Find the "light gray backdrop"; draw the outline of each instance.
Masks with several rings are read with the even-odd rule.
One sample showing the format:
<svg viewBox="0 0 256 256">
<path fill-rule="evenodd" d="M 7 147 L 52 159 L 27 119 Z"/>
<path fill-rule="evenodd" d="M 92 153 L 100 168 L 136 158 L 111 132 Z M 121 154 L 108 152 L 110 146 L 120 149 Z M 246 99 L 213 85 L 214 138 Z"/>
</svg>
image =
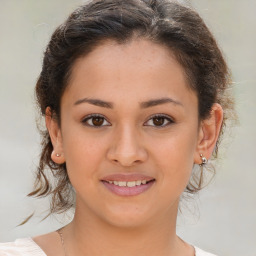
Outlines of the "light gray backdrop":
<svg viewBox="0 0 256 256">
<path fill-rule="evenodd" d="M 199 196 L 196 200 L 188 204 L 190 211 L 185 209 L 179 218 L 178 232 L 182 238 L 205 249 L 220 255 L 245 256 L 256 256 L 256 169 L 255 165 L 256 145 L 256 42 L 256 0 L 192 0 L 192 4 L 198 10 L 214 33 L 225 54 L 233 73 L 236 100 L 240 124 L 224 142 L 217 168 L 217 174 L 213 181 Z M 40 201 L 26 198 L 26 194 L 31 191 L 33 182 L 33 175 L 38 159 L 40 138 L 36 130 L 34 96 L 33 91 L 36 79 L 40 71 L 43 50 L 54 28 L 63 21 L 68 14 L 83 1 L 79 0 L 46 0 L 42 1 L 28 0 L 0 0 L 0 144 L 0 241 L 10 241 L 18 237 L 31 236 L 53 230 L 68 221 L 67 216 L 60 216 L 60 221 L 53 217 L 40 223 L 41 212 L 47 209 L 47 200 Z M 22 220 L 36 209 L 36 217 L 23 227 L 16 227 Z"/>
</svg>

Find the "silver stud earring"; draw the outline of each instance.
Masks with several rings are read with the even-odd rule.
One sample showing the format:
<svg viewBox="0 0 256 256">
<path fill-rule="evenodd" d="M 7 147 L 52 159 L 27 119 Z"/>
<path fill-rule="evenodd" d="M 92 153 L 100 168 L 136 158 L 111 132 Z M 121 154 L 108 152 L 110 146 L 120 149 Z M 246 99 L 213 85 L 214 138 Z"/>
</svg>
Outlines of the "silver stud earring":
<svg viewBox="0 0 256 256">
<path fill-rule="evenodd" d="M 202 166 L 204 165 L 207 164 L 208 160 L 202 155 L 204 154 L 200 154 L 201 160 L 202 160 L 201 164 L 198 165 Z"/>
<path fill-rule="evenodd" d="M 56 152 L 56 156 L 59 157 L 62 155 L 58 153 L 57 154 Z"/>
</svg>

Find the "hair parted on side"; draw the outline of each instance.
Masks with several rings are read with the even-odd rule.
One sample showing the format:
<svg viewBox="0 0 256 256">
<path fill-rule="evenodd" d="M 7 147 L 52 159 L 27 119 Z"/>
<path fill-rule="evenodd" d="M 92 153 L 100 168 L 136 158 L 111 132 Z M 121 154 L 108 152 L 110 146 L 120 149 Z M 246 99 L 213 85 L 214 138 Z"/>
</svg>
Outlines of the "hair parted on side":
<svg viewBox="0 0 256 256">
<path fill-rule="evenodd" d="M 38 105 L 42 116 L 46 115 L 45 109 L 50 106 L 53 116 L 61 127 L 60 112 L 60 103 L 63 93 L 69 84 L 69 80 L 72 72 L 72 67 L 77 59 L 86 55 L 106 40 L 113 40 L 120 44 L 124 44 L 136 38 L 144 38 L 169 49 L 183 67 L 190 89 L 197 93 L 199 105 L 198 113 L 200 121 L 208 118 L 214 103 L 219 103 L 224 111 L 224 118 L 219 139 L 215 148 L 213 158 L 217 157 L 218 147 L 227 119 L 232 118 L 234 111 L 233 98 L 230 92 L 231 79 L 228 68 L 221 52 L 213 36 L 201 18 L 192 8 L 184 6 L 174 1 L 168 0 L 93 0 L 80 7 L 71 14 L 66 21 L 55 30 L 45 51 L 44 56 L 42 70 L 37 82 L 35 91 Z M 48 131 L 42 131 L 42 150 L 36 178 L 35 190 L 28 195 L 38 197 L 51 196 L 51 202 L 50 213 L 57 213 L 64 212 L 74 205 L 74 194 L 67 173 L 66 164 L 58 165 L 52 161 L 51 156 L 53 148 Z M 191 182 L 187 185 L 186 192 L 194 193 L 200 190 L 202 186 L 202 168 L 198 177 L 192 175 Z M 54 183 L 48 177 L 49 172 L 54 176 Z"/>
</svg>

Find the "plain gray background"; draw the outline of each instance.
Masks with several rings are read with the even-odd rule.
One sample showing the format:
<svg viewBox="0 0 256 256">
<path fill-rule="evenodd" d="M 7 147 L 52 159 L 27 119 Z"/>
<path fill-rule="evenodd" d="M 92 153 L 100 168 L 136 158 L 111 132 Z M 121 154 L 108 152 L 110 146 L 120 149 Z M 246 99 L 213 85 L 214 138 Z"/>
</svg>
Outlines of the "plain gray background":
<svg viewBox="0 0 256 256">
<path fill-rule="evenodd" d="M 256 145 L 256 49 L 256 18 L 255 14 L 256 6 L 256 0 L 192 0 L 192 4 L 200 13 L 217 38 L 232 71 L 240 125 L 233 129 L 223 142 L 220 158 L 216 167 L 217 172 L 215 178 L 209 186 L 201 192 L 197 198 L 186 204 L 178 222 L 178 234 L 184 239 L 196 245 L 219 255 L 246 256 L 256 256 L 256 169 L 255 165 Z M 47 209 L 48 200 L 27 199 L 25 195 L 32 190 L 33 180 L 33 174 L 38 161 L 40 139 L 36 127 L 36 113 L 34 101 L 34 86 L 41 67 L 43 51 L 54 28 L 61 23 L 70 12 L 84 1 L 78 0 L 46 0 L 42 1 L 30 0 L 0 0 L 0 7 L 0 153 L 0 241 L 11 241 L 19 237 L 32 236 L 54 230 L 68 221 L 68 216 L 51 217 L 40 223 L 40 217 L 44 216 Z M 27 224 L 21 227 L 16 227 L 25 217 L 31 214 L 36 209 L 36 217 Z"/>
</svg>

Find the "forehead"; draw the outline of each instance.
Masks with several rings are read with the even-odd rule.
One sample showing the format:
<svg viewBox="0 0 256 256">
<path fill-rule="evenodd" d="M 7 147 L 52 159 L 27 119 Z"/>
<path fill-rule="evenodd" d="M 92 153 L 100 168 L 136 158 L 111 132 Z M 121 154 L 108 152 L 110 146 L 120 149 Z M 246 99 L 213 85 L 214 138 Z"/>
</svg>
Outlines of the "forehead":
<svg viewBox="0 0 256 256">
<path fill-rule="evenodd" d="M 163 72 L 165 66 L 168 70 L 169 65 L 172 65 L 172 70 L 176 65 L 176 69 L 185 73 L 183 68 L 177 61 L 173 52 L 164 45 L 157 44 L 145 39 L 135 39 L 123 44 L 120 44 L 113 40 L 107 40 L 97 46 L 90 52 L 87 55 L 77 59 L 73 65 L 71 74 L 70 84 L 80 77 L 79 73 L 85 77 L 93 73 L 99 72 L 101 76 L 106 75 L 111 75 L 113 71 L 125 74 L 132 73 L 135 75 L 139 73 L 143 76 L 143 71 L 159 71 L 160 68 Z M 180 79 L 184 79 L 184 75 L 177 71 L 177 75 Z M 95 79 L 99 78 L 98 74 L 94 76 Z"/>
<path fill-rule="evenodd" d="M 78 59 L 74 64 L 72 69 L 70 82 L 66 93 L 71 93 L 73 98 L 77 98 L 79 95 L 86 94 L 94 96 L 103 96 L 111 91 L 113 95 L 120 91 L 124 97 L 135 97 L 143 92 L 146 97 L 150 97 L 154 94 L 160 94 L 155 96 L 161 97 L 168 92 L 172 94 L 177 94 L 192 93 L 189 88 L 183 67 L 179 63 L 172 52 L 164 46 L 142 39 L 136 39 L 124 44 L 119 44 L 114 41 L 107 41 L 97 47 L 87 55 Z"/>
<path fill-rule="evenodd" d="M 175 54 L 166 46 L 162 44 L 158 44 L 142 38 L 132 39 L 127 42 L 123 43 L 119 43 L 113 40 L 108 40 L 104 41 L 96 47 L 84 57 L 79 58 L 74 64 L 73 67 L 75 70 L 78 64 L 79 66 L 79 62 L 83 62 L 83 59 L 86 57 L 88 64 L 93 64 L 107 61 L 111 60 L 115 60 L 115 62 L 112 62 L 112 65 L 116 63 L 120 64 L 121 62 L 126 63 L 134 64 L 138 65 L 140 61 L 144 67 L 156 66 L 158 64 L 162 65 L 164 61 L 166 63 L 175 61 L 178 65 L 180 64 L 176 61 Z M 117 62 L 119 58 L 120 62 Z"/>
</svg>

